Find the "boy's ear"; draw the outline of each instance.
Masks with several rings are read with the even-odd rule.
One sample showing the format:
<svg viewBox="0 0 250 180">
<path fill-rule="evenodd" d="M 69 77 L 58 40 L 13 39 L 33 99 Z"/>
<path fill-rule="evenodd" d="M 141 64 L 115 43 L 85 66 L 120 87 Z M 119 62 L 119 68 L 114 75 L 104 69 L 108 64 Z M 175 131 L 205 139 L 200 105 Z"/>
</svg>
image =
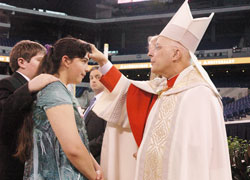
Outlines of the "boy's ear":
<svg viewBox="0 0 250 180">
<path fill-rule="evenodd" d="M 25 69 L 26 65 L 28 62 L 23 58 L 18 58 L 17 61 L 19 68 L 24 69 Z"/>
</svg>

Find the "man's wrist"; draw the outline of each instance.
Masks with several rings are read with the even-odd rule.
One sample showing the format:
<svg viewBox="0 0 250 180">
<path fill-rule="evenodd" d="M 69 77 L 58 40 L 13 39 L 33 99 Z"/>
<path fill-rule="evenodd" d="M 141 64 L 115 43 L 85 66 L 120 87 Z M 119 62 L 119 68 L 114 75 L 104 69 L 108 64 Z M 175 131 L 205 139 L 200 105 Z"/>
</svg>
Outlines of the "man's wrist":
<svg viewBox="0 0 250 180">
<path fill-rule="evenodd" d="M 105 75 L 112 67 L 113 66 L 111 62 L 110 61 L 106 61 L 106 63 L 102 66 L 100 66 L 98 70 L 103 74 L 101 75 Z"/>
<path fill-rule="evenodd" d="M 106 59 L 101 60 L 103 61 L 98 62 L 99 66 L 101 67 L 107 63 L 108 62 L 110 62 Z"/>
</svg>

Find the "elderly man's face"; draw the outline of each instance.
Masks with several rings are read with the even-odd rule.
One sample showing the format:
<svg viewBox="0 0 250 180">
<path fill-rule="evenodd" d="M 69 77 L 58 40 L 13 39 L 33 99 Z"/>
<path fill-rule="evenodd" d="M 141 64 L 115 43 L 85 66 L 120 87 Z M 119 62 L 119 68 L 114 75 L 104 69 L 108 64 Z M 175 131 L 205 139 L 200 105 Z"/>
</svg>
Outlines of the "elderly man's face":
<svg viewBox="0 0 250 180">
<path fill-rule="evenodd" d="M 151 58 L 153 55 L 153 51 L 154 53 L 156 43 L 158 36 L 153 36 L 149 42 L 148 43 L 148 54 L 147 55 Z"/>
<path fill-rule="evenodd" d="M 173 52 L 174 54 L 173 48 L 174 47 L 170 45 L 170 40 L 164 37 L 159 36 L 156 42 L 152 57 L 151 56 L 151 60 L 152 68 L 151 67 L 152 72 L 164 76 L 166 73 L 171 71 L 172 60 Z"/>
</svg>

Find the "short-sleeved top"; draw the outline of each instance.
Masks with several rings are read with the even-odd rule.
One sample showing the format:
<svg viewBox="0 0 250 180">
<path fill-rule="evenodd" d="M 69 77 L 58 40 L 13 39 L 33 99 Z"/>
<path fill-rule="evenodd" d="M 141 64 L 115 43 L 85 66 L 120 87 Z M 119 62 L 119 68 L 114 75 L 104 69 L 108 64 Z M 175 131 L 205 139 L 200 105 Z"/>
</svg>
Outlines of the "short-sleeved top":
<svg viewBox="0 0 250 180">
<path fill-rule="evenodd" d="M 32 115 L 34 123 L 33 136 L 33 149 L 30 160 L 25 163 L 24 180 L 87 180 L 70 162 L 63 151 L 61 146 L 49 122 L 45 111 L 50 108 L 60 105 L 68 104 L 72 104 L 73 106 L 76 124 L 82 141 L 89 151 L 88 139 L 84 122 L 81 118 L 77 108 L 76 104 L 73 100 L 72 94 L 68 90 L 59 80 L 50 84 L 40 91 L 37 95 L 37 100 L 33 106 L 33 113 Z"/>
</svg>

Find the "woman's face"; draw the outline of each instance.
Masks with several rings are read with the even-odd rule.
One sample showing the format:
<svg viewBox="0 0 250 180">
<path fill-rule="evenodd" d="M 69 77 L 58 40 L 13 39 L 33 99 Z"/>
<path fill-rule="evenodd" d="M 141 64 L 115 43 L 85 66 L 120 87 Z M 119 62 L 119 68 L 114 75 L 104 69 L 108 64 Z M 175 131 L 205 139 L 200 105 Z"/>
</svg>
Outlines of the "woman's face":
<svg viewBox="0 0 250 180">
<path fill-rule="evenodd" d="M 88 63 L 89 59 L 88 57 L 89 53 L 86 53 L 85 57 L 83 58 L 73 58 L 72 61 L 69 66 L 68 73 L 69 77 L 68 78 L 68 83 L 71 84 L 78 84 L 82 82 L 82 80 L 85 76 L 88 71 Z"/>
</svg>

